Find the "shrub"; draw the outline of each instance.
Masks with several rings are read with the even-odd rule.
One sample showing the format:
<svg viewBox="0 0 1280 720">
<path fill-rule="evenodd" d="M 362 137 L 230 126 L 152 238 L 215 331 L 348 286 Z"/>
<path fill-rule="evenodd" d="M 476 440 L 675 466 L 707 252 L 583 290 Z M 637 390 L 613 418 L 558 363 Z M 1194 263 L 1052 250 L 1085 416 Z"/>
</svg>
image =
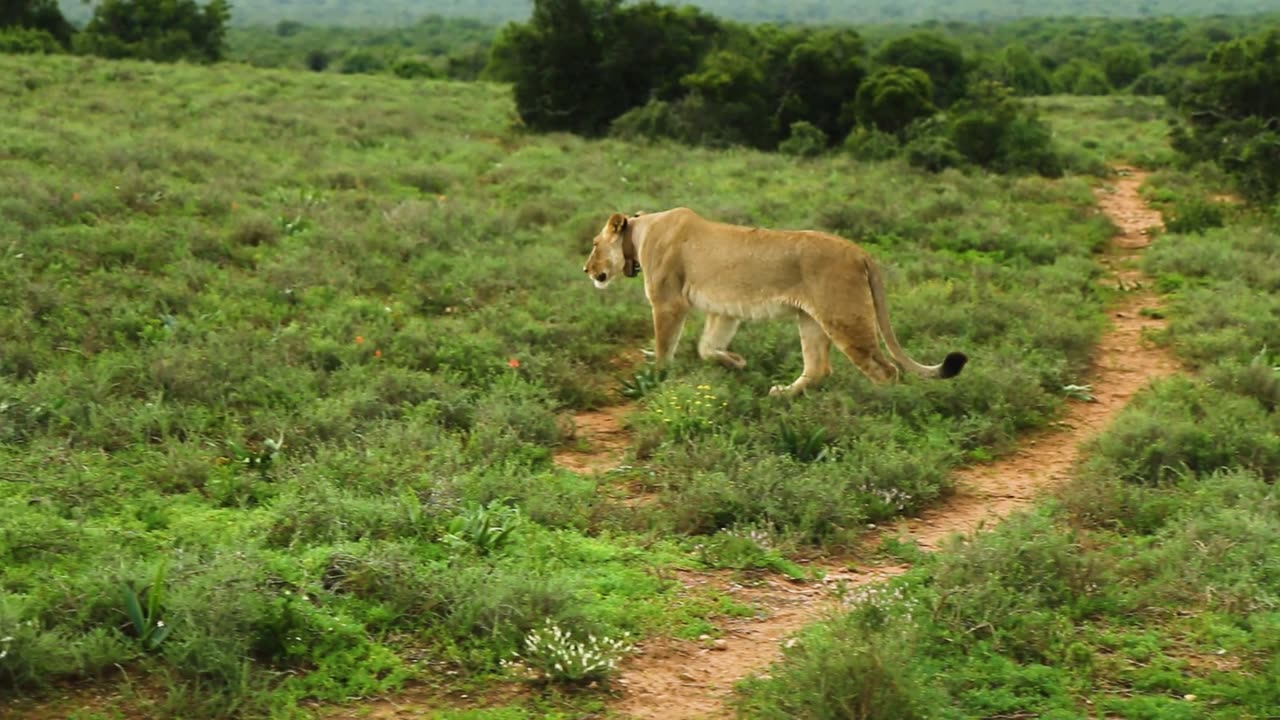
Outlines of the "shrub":
<svg viewBox="0 0 1280 720">
<path fill-rule="evenodd" d="M 875 632 L 852 620 L 846 619 L 809 632 L 784 650 L 784 663 L 772 669 L 768 680 L 748 680 L 743 689 L 745 697 L 738 701 L 744 715 L 755 718 L 782 720 L 797 718 L 843 718 L 847 720 L 923 720 L 934 716 L 933 710 L 943 698 L 929 685 L 924 669 L 913 656 L 914 643 L 912 637 L 901 630 Z"/>
<path fill-rule="evenodd" d="M 965 158 L 951 138 L 938 133 L 925 133 L 912 138 L 903 148 L 908 162 L 911 166 L 937 173 L 949 168 L 963 166 Z"/>
<path fill-rule="evenodd" d="M 1266 478 L 1280 477 L 1280 420 L 1257 401 L 1208 386 L 1204 382 L 1180 378 L 1163 383 L 1126 410 L 1116 423 L 1116 429 L 1094 442 L 1088 468 L 1089 475 L 1112 477 L 1130 482 L 1154 485 L 1220 469 L 1236 467 L 1250 470 Z"/>
<path fill-rule="evenodd" d="M 407 79 L 438 78 L 440 74 L 428 57 L 412 57 L 410 58 L 403 58 L 395 62 L 392 67 L 392 71 L 396 76 Z"/>
<path fill-rule="evenodd" d="M 578 637 L 564 630 L 549 619 L 542 627 L 530 631 L 523 640 L 523 648 L 516 656 L 521 663 L 547 680 L 554 682 L 578 683 L 605 679 L 615 671 L 617 663 L 629 648 L 625 635 L 621 638 L 598 637 L 594 634 Z"/>
<path fill-rule="evenodd" d="M 892 134 L 871 128 L 858 128 L 849 134 L 844 143 L 844 150 L 858 160 L 867 161 L 878 161 L 887 160 L 898 155 L 901 147 L 897 137 Z"/>
<path fill-rule="evenodd" d="M 0 28 L 0 53 L 27 54 L 49 54 L 63 52 L 65 49 L 52 34 L 45 30 L 41 29 L 18 27 Z"/>
<path fill-rule="evenodd" d="M 1170 217 L 1166 217 L 1165 228 L 1168 232 L 1183 234 L 1203 234 L 1206 230 L 1223 227 L 1224 223 L 1224 212 L 1220 204 L 1199 198 L 1191 198 L 1177 204 L 1176 208 Z"/>
<path fill-rule="evenodd" d="M 779 145 L 778 150 L 784 154 L 807 157 L 812 157 L 822 154 L 827 148 L 829 141 L 825 133 L 813 124 L 806 121 L 797 121 L 791 125 L 791 135 Z"/>
</svg>

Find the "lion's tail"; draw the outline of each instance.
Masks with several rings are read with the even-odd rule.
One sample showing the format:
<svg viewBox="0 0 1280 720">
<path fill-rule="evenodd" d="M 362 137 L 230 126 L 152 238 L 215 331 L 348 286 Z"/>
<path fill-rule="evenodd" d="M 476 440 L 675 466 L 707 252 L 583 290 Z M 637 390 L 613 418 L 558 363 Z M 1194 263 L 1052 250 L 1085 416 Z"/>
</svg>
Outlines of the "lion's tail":
<svg viewBox="0 0 1280 720">
<path fill-rule="evenodd" d="M 920 364 L 908 356 L 899 343 L 890 322 L 887 299 L 879 267 L 869 258 L 864 259 L 878 325 L 885 342 L 893 357 L 906 369 L 922 377 L 945 379 L 954 377 L 961 372 L 967 361 L 967 356 L 960 352 L 949 353 L 941 364 L 930 366 Z"/>
</svg>

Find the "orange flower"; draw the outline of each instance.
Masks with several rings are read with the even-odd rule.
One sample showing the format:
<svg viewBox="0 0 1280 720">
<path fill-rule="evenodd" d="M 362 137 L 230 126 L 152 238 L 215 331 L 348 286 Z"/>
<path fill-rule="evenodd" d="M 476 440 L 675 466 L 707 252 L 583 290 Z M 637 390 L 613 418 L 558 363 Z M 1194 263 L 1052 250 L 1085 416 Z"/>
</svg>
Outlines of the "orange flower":
<svg viewBox="0 0 1280 720">
<path fill-rule="evenodd" d="M 77 192 L 76 192 L 72 194 L 71 199 L 74 201 L 79 201 L 81 198 L 81 194 Z"/>
<path fill-rule="evenodd" d="M 379 350 L 375 350 L 374 356 L 379 359 L 382 358 L 382 352 L 379 348 Z"/>
<path fill-rule="evenodd" d="M 508 366 L 514 369 L 517 369 L 521 367 L 521 361 L 516 358 L 511 358 L 508 362 Z"/>
<path fill-rule="evenodd" d="M 364 344 L 365 340 L 363 336 L 357 335 L 355 339 L 356 344 L 359 345 Z"/>
</svg>

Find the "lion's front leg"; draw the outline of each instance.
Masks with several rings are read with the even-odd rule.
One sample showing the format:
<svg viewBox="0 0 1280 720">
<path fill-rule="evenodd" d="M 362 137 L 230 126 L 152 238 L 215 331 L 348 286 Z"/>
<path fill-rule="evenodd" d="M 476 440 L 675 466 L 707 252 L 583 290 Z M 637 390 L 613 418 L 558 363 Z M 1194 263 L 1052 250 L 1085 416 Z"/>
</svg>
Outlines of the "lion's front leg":
<svg viewBox="0 0 1280 720">
<path fill-rule="evenodd" d="M 672 360 L 682 334 L 684 323 L 688 310 L 686 305 L 669 304 L 659 305 L 654 304 L 653 309 L 653 318 L 655 334 L 655 360 L 659 363 L 665 363 Z"/>
</svg>

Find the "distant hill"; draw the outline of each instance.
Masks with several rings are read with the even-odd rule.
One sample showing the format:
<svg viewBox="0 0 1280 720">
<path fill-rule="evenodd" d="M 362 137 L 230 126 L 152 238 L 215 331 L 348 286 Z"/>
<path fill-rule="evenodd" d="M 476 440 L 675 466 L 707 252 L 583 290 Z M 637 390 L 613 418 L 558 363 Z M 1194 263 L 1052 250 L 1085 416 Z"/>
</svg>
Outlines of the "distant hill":
<svg viewBox="0 0 1280 720">
<path fill-rule="evenodd" d="M 673 3 L 698 5 L 719 16 L 742 21 L 788 21 L 810 23 L 915 23 L 931 20 L 985 22 L 1034 17 L 1065 16 L 1113 17 L 1235 15 L 1280 11 L 1280 0 L 1060 0 L 1051 3 L 1022 0 L 702 0 L 690 3 Z M 528 18 L 532 5 L 531 0 L 232 0 L 235 24 L 273 24 L 284 19 L 313 24 L 361 26 L 391 26 L 410 22 L 428 14 L 479 19 L 497 23 Z M 68 16 L 83 22 L 92 10 L 80 0 L 59 0 Z"/>
</svg>

